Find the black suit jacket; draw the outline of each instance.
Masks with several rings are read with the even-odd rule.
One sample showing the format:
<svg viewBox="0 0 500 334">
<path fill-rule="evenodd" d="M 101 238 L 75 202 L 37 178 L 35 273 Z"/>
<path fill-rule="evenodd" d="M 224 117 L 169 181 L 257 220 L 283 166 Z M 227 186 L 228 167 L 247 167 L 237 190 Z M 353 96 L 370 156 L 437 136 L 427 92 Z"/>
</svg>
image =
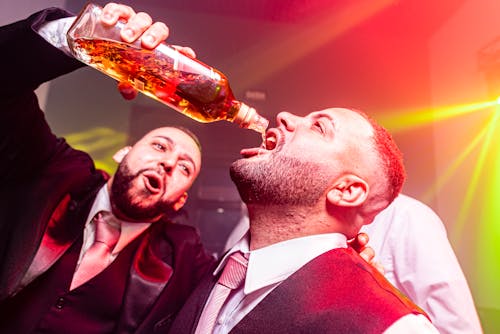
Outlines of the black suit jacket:
<svg viewBox="0 0 500 334">
<path fill-rule="evenodd" d="M 88 154 L 74 149 L 52 133 L 38 104 L 34 90 L 42 83 L 79 68 L 82 64 L 49 44 L 34 32 L 43 22 L 67 16 L 66 12 L 53 8 L 35 14 L 25 20 L 0 28 L 0 62 L 3 68 L 0 83 L 0 301 L 19 291 L 21 281 L 39 248 L 43 236 L 49 234 L 60 253 L 54 254 L 54 262 L 82 232 L 84 223 L 97 192 L 107 180 L 105 174 L 95 169 L 93 162 Z M 140 235 L 140 246 L 134 256 L 133 265 L 130 269 L 122 314 L 117 321 L 117 332 L 124 333 L 134 332 L 149 333 L 155 328 L 166 327 L 198 281 L 214 260 L 205 253 L 196 230 L 192 227 L 164 222 L 157 222 Z"/>
<path fill-rule="evenodd" d="M 376 334 L 381 333 L 397 320 L 410 313 L 426 314 L 395 288 L 375 269 L 363 260 L 354 250 L 339 248 L 323 254 L 312 260 L 284 281 L 270 293 L 231 330 L 231 333 L 287 334 L 294 333 Z M 202 311 L 210 292 L 217 280 L 213 275 L 208 274 L 196 289 L 179 313 L 171 328 L 170 333 L 175 334 L 194 333 Z"/>
</svg>

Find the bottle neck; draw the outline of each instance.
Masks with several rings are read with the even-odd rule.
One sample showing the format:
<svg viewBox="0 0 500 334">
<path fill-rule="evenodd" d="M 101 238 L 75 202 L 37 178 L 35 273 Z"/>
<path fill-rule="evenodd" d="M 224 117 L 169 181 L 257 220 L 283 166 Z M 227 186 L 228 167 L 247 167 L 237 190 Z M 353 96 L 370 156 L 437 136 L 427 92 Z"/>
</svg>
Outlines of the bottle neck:
<svg viewBox="0 0 500 334">
<path fill-rule="evenodd" d="M 256 110 L 243 103 L 236 101 L 237 103 L 233 104 L 231 108 L 237 109 L 237 112 L 232 121 L 237 124 L 243 128 L 251 129 L 260 133 L 264 134 L 270 122 L 265 118 L 258 114 Z"/>
</svg>

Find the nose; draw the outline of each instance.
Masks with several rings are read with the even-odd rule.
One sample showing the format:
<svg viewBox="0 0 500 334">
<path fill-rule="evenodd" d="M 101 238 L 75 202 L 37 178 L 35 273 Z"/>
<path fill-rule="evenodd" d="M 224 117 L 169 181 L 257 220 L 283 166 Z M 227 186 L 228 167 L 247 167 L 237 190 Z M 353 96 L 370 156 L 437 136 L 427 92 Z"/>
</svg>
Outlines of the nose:
<svg viewBox="0 0 500 334">
<path fill-rule="evenodd" d="M 294 131 L 297 126 L 299 119 L 299 117 L 295 115 L 288 112 L 281 112 L 277 114 L 276 118 L 278 126 L 283 126 L 289 131 Z"/>
<path fill-rule="evenodd" d="M 168 173 L 171 173 L 174 168 L 175 164 L 176 164 L 177 158 L 174 154 L 169 154 L 161 159 L 160 164 L 163 169 Z"/>
</svg>

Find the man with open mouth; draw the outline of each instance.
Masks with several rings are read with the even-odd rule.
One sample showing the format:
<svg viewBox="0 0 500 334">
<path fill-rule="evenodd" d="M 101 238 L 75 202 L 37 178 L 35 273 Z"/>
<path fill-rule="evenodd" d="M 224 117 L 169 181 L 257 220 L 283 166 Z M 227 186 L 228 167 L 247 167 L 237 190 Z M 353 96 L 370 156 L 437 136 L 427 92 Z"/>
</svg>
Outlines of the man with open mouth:
<svg viewBox="0 0 500 334">
<path fill-rule="evenodd" d="M 184 306 L 172 326 L 170 333 L 432 333 L 438 333 L 424 312 L 396 289 L 381 274 L 347 246 L 347 240 L 356 236 L 362 226 L 371 223 L 374 217 L 391 203 L 401 190 L 405 177 L 401 154 L 388 132 L 362 112 L 343 108 L 331 108 L 307 114 L 303 117 L 284 112 L 277 114 L 277 126 L 268 130 L 261 146 L 241 150 L 242 158 L 233 163 L 230 170 L 231 177 L 248 209 L 250 225 L 249 232 L 226 253 L 215 270 L 206 276 Z"/>
</svg>

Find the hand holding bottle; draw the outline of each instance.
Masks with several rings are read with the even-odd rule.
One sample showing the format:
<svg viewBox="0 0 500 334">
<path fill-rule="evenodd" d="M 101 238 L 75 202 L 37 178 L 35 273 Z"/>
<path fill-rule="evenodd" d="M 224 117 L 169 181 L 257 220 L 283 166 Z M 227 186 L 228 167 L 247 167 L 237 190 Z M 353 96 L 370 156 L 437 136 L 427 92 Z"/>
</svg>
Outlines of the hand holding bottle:
<svg viewBox="0 0 500 334">
<path fill-rule="evenodd" d="M 110 27 L 114 26 L 119 21 L 125 22 L 120 32 L 120 36 L 124 42 L 133 43 L 139 39 L 141 42 L 141 46 L 146 49 L 154 49 L 162 42 L 166 40 L 169 34 L 169 30 L 165 23 L 161 22 L 153 22 L 152 18 L 147 13 L 141 12 L 137 13 L 130 7 L 125 5 L 110 3 L 103 7 L 100 19 L 103 24 Z"/>
</svg>

